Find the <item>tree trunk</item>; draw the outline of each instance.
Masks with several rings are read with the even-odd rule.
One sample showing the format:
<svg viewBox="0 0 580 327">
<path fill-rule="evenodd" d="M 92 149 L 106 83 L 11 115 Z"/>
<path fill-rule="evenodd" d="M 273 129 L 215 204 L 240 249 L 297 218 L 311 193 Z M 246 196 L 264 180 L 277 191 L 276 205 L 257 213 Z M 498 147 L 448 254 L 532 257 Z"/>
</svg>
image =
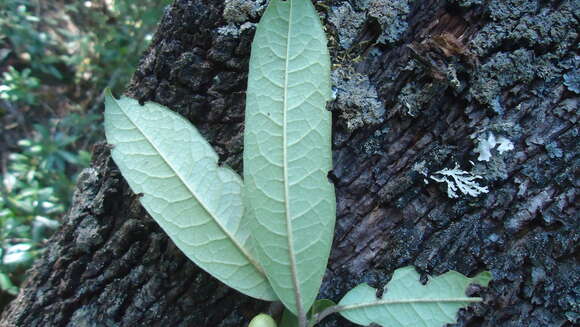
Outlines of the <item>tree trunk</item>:
<svg viewBox="0 0 580 327">
<path fill-rule="evenodd" d="M 323 297 L 337 300 L 360 281 L 383 286 L 395 268 L 412 264 L 423 273 L 436 275 L 451 269 L 470 275 L 487 269 L 494 274 L 489 289 L 473 291 L 485 300 L 460 312 L 457 326 L 571 326 L 580 322 L 578 253 L 579 221 L 576 207 L 578 160 L 579 24 L 580 3 L 576 0 L 424 0 L 329 0 L 316 3 L 328 32 L 336 99 L 328 106 L 333 112 L 334 170 L 329 174 L 336 186 L 338 213 L 332 253 L 321 291 Z M 107 146 L 96 145 L 93 166 L 81 174 L 72 207 L 16 299 L 3 314 L 0 326 L 243 326 L 269 304 L 245 297 L 219 283 L 186 259 L 145 212 L 111 160 Z M 176 0 L 166 13 L 149 50 L 144 55 L 127 92 L 128 96 L 160 103 L 190 119 L 214 146 L 222 161 L 241 173 L 244 103 L 250 44 L 266 0 Z M 479 174 L 475 183 L 453 192 L 454 179 Z M 353 326 L 340 317 L 329 318 L 322 326 Z M 455 168 L 455 176 L 441 174 Z"/>
</svg>

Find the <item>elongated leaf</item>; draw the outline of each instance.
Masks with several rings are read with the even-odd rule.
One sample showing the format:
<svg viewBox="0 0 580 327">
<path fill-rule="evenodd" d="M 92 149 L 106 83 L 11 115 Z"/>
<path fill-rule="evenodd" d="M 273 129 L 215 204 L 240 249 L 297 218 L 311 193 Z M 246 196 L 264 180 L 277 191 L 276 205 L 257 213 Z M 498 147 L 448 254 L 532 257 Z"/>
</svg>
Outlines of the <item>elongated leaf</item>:
<svg viewBox="0 0 580 327">
<path fill-rule="evenodd" d="M 490 273 L 484 272 L 473 278 L 469 278 L 459 273 L 451 271 L 430 280 L 425 286 L 419 282 L 420 275 L 411 267 L 405 267 L 396 270 L 391 280 L 387 285 L 382 299 L 376 298 L 376 290 L 366 284 L 359 285 L 347 293 L 339 303 L 341 315 L 353 322 L 364 326 L 374 323 L 384 326 L 395 327 L 413 327 L 417 326 L 432 327 L 440 327 L 446 324 L 455 322 L 458 310 L 473 302 L 480 302 L 480 298 L 467 297 L 465 293 L 467 286 L 472 283 L 487 286 L 491 278 Z"/>
<path fill-rule="evenodd" d="M 316 297 L 325 269 L 331 245 L 335 218 L 335 198 L 333 185 L 327 180 L 327 173 L 331 168 L 331 114 L 324 108 L 330 94 L 329 69 L 329 57 L 324 33 L 318 16 L 310 0 L 272 0 L 258 26 L 252 47 L 246 104 L 245 147 L 244 152 L 244 176 L 248 213 L 254 223 L 252 233 L 256 242 L 256 253 L 276 293 L 286 307 L 299 316 L 306 312 Z"/>
<path fill-rule="evenodd" d="M 230 169 L 217 167 L 218 156 L 213 149 L 189 122 L 165 107 L 154 103 L 146 103 L 143 107 L 135 100 L 125 97 L 117 100 L 108 91 L 106 95 L 105 129 L 108 142 L 113 145 L 112 157 L 134 192 L 144 194 L 139 200 L 148 212 L 186 255 L 200 267 L 227 285 L 253 297 L 269 300 L 277 299 L 261 268 L 249 252 L 247 246 L 250 234 L 247 224 L 242 221 L 243 207 L 241 192 L 242 182 L 238 175 Z"/>
</svg>

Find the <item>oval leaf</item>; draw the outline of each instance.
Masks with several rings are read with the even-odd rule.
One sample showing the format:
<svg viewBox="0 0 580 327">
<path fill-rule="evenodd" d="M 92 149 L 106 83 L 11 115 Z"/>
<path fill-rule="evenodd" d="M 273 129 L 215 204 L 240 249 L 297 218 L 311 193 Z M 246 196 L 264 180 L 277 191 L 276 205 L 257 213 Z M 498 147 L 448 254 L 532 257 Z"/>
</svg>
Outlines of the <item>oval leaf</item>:
<svg viewBox="0 0 580 327">
<path fill-rule="evenodd" d="M 377 290 L 365 284 L 359 285 L 347 293 L 339 304 L 340 314 L 352 322 L 365 326 L 374 323 L 382 326 L 399 327 L 423 326 L 428 327 L 439 327 L 456 321 L 457 311 L 473 302 L 478 302 L 482 299 L 464 296 L 468 284 L 474 283 L 486 286 L 491 278 L 489 273 L 485 272 L 473 278 L 469 278 L 455 271 L 451 271 L 430 280 L 425 286 L 418 281 L 420 277 L 413 267 L 405 267 L 396 270 L 391 280 L 385 287 L 385 293 L 381 299 L 376 297 Z"/>
<path fill-rule="evenodd" d="M 247 224 L 242 221 L 243 207 L 241 192 L 242 182 L 238 175 L 230 169 L 217 167 L 218 156 L 209 144 L 187 120 L 163 106 L 149 102 L 142 106 L 135 100 L 125 97 L 117 100 L 107 91 L 106 98 L 105 129 L 108 142 L 113 145 L 112 157 L 133 191 L 143 195 L 140 199 L 143 206 L 170 237 L 179 249 L 197 265 L 230 287 L 255 298 L 273 300 L 277 299 L 261 268 L 247 249 L 250 233 Z"/>
<path fill-rule="evenodd" d="M 331 150 L 331 114 L 324 108 L 330 94 L 330 63 L 325 36 L 318 16 L 310 0 L 292 0 L 288 1 L 272 0 L 258 26 L 252 46 L 246 103 L 244 166 L 244 176 L 248 214 L 254 223 L 252 229 L 258 257 L 274 290 L 286 307 L 299 316 L 303 316 L 313 302 L 319 289 L 331 247 L 335 216 L 335 198 L 333 185 L 327 180 L 327 174 L 332 165 Z"/>
</svg>

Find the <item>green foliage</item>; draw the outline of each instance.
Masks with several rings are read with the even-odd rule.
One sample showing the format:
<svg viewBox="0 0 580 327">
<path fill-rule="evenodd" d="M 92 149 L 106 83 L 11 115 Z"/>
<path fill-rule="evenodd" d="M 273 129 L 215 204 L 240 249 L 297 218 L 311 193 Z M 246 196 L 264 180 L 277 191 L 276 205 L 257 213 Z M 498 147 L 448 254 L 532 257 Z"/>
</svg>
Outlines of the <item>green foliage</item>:
<svg viewBox="0 0 580 327">
<path fill-rule="evenodd" d="M 3 73 L 3 81 L 0 87 L 0 98 L 14 103 L 22 103 L 30 105 L 37 104 L 37 97 L 34 91 L 40 87 L 40 81 L 36 78 L 30 75 L 31 71 L 28 67 L 21 72 L 17 71 L 14 67 L 10 66 L 7 71 Z"/>
<path fill-rule="evenodd" d="M 260 266 L 249 250 L 249 225 L 243 222 L 242 180 L 234 171 L 217 165 L 218 157 L 211 146 L 189 122 L 165 107 L 149 102 L 142 106 L 135 100 L 126 97 L 116 100 L 107 90 L 105 118 L 105 129 L 108 142 L 113 145 L 112 157 L 134 192 L 143 194 L 140 201 L 150 214 L 167 233 L 178 247 L 195 263 L 229 286 L 247 295 L 266 300 L 275 300 L 276 296 L 272 290 Z"/>
<path fill-rule="evenodd" d="M 17 291 L 17 287 L 24 279 L 24 271 L 30 267 L 34 259 L 40 254 L 44 240 L 59 226 L 58 220 L 69 204 L 76 174 L 80 168 L 88 166 L 90 155 L 87 151 L 74 151 L 76 141 L 81 130 L 87 130 L 86 126 L 93 124 L 97 117 L 93 116 L 83 117 L 80 123 L 78 115 L 72 114 L 69 119 L 47 126 L 35 125 L 32 138 L 18 141 L 20 152 L 10 154 L 7 170 L 1 177 L 0 189 L 2 194 L 0 201 L 0 285 L 2 290 L 11 294 Z M 71 131 L 74 136 L 68 136 Z"/>
<path fill-rule="evenodd" d="M 385 298 L 377 299 L 375 290 L 364 284 L 352 289 L 337 306 L 327 300 L 314 301 L 320 286 L 332 241 L 336 201 L 333 187 L 325 177 L 331 166 L 331 117 L 325 106 L 330 94 L 329 75 L 330 61 L 321 24 L 310 0 L 272 0 L 258 27 L 252 49 L 247 93 L 244 160 L 244 182 L 229 168 L 218 167 L 216 154 L 209 144 L 188 121 L 165 107 L 152 103 L 141 106 L 137 101 L 124 97 L 117 101 L 107 91 L 105 124 L 108 143 L 113 144 L 112 156 L 124 177 L 149 213 L 188 257 L 218 279 L 244 293 L 259 298 L 280 299 L 286 308 L 282 321 L 284 327 L 313 326 L 331 313 L 338 312 L 351 321 L 362 324 L 378 323 L 384 326 L 393 323 L 403 326 L 435 326 L 454 321 L 458 308 L 482 299 L 465 297 L 465 290 L 471 282 L 487 285 L 489 275 L 481 275 L 471 279 L 453 271 L 435 278 L 425 287 L 418 282 L 418 275 L 411 266 L 396 270 Z M 275 326 L 275 322 L 268 316 L 262 314 L 252 319 L 251 326 Z"/>
<path fill-rule="evenodd" d="M 0 177 L 0 312 L 6 300 L 6 294 L 14 295 L 25 276 L 24 272 L 41 253 L 46 240 L 58 225 L 58 221 L 69 205 L 77 173 L 90 162 L 90 155 L 85 149 L 101 137 L 101 115 L 96 113 L 99 94 L 94 91 L 109 86 L 119 91 L 128 81 L 142 52 L 148 44 L 156 27 L 157 22 L 169 0 L 116 0 L 66 1 L 0 0 L 0 73 L 0 117 L 7 126 L 1 130 L 11 153 L 2 153 L 7 164 Z"/>
<path fill-rule="evenodd" d="M 331 247 L 336 211 L 334 188 L 327 178 L 328 171 L 332 168 L 331 141 L 331 113 L 326 110 L 326 103 L 330 98 L 330 61 L 326 38 L 319 18 L 311 2 L 302 0 L 285 1 L 273 0 L 269 5 L 257 29 L 252 47 L 246 102 L 244 146 L 244 178 L 246 197 L 246 217 L 251 223 L 256 253 L 276 293 L 286 307 L 299 317 L 303 316 L 313 304 L 322 281 Z"/>
<path fill-rule="evenodd" d="M 61 60 L 56 55 L 49 55 L 59 48 L 57 40 L 46 31 L 40 31 L 39 26 L 42 24 L 57 24 L 53 18 L 44 19 L 38 15 L 40 11 L 35 11 L 34 2 L 30 0 L 0 0 L 0 7 L 5 9 L 0 11 L 0 41 L 9 43 L 13 54 L 22 56 L 35 74 L 41 73 L 47 75 L 58 78 L 62 78 L 62 74 L 55 65 Z"/>
<path fill-rule="evenodd" d="M 113 2 L 114 6 L 109 6 L 106 1 L 101 0 L 97 1 L 90 1 L 91 6 L 84 6 L 74 2 L 65 6 L 67 12 L 76 20 L 82 20 L 84 24 L 79 24 L 82 33 L 78 34 L 67 32 L 66 37 L 73 41 L 78 50 L 72 55 L 64 58 L 65 64 L 76 67 L 75 81 L 92 81 L 94 89 L 100 90 L 107 87 L 119 92 L 128 82 L 130 77 L 138 63 L 141 53 L 146 47 L 151 39 L 157 23 L 165 6 L 169 4 L 172 0 L 143 0 L 139 1 L 127 0 L 117 0 Z"/>
<path fill-rule="evenodd" d="M 0 96 L 12 102 L 21 102 L 32 105 L 37 103 L 35 94 L 40 78 L 51 83 L 71 83 L 84 84 L 91 89 L 101 89 L 107 86 L 119 91 L 127 83 L 137 63 L 141 53 L 150 41 L 161 13 L 170 0 L 144 0 L 136 2 L 131 0 L 118 0 L 111 2 L 103 0 L 77 1 L 66 4 L 28 0 L 0 0 L 0 64 L 10 58 L 8 70 L 4 75 Z"/>
<path fill-rule="evenodd" d="M 429 327 L 437 327 L 456 322 L 457 311 L 473 302 L 480 302 L 480 298 L 465 297 L 466 288 L 473 283 L 487 286 L 491 278 L 490 273 L 483 273 L 473 278 L 468 278 L 456 272 L 451 271 L 432 279 L 425 285 L 421 285 L 419 281 L 420 276 L 413 267 L 405 267 L 396 270 L 391 280 L 385 287 L 383 298 L 376 298 L 377 290 L 365 284 L 359 285 L 347 293 L 340 302 L 336 310 L 344 317 L 355 323 L 362 325 L 369 325 L 373 323 L 383 326 L 402 327 L 422 326 Z"/>
</svg>

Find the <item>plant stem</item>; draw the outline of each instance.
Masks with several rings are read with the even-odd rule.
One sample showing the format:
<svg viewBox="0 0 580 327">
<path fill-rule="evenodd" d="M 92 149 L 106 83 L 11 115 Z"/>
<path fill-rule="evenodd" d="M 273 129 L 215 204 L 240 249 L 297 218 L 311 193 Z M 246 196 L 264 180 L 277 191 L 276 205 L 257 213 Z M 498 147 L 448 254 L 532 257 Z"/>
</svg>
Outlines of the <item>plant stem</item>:
<svg viewBox="0 0 580 327">
<path fill-rule="evenodd" d="M 328 316 L 334 313 L 341 311 L 342 307 L 343 306 L 336 305 L 327 308 L 321 312 L 313 316 L 309 326 L 310 327 L 314 326 L 320 322 Z"/>
<path fill-rule="evenodd" d="M 306 316 L 302 311 L 301 313 L 298 317 L 299 323 L 299 327 L 308 327 L 308 321 Z"/>
</svg>

